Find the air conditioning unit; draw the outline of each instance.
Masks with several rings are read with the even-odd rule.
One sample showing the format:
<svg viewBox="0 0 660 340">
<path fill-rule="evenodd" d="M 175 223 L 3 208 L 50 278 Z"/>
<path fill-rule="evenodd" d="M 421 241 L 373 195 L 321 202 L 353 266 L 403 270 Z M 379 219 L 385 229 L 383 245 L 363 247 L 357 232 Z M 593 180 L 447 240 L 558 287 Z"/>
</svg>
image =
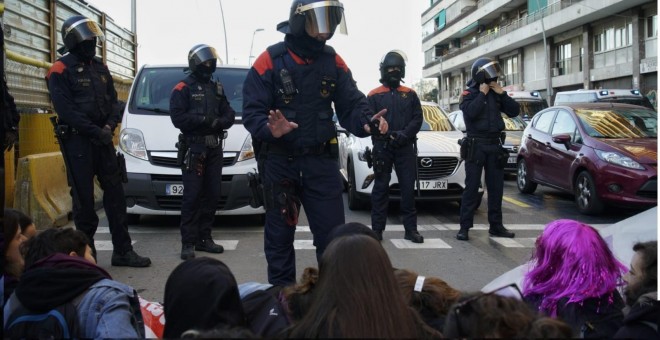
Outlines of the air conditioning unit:
<svg viewBox="0 0 660 340">
<path fill-rule="evenodd" d="M 560 74 L 560 69 L 558 68 L 553 68 L 551 69 L 552 73 L 552 76 L 555 77 L 559 76 Z"/>
</svg>

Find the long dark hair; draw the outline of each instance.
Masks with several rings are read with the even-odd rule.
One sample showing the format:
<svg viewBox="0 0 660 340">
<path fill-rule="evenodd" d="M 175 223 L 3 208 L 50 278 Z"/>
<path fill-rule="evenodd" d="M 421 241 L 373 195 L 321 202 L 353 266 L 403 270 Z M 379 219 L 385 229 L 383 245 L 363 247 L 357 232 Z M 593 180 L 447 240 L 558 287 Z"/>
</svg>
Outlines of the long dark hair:
<svg viewBox="0 0 660 340">
<path fill-rule="evenodd" d="M 404 301 L 393 273 L 392 265 L 385 251 L 378 241 L 366 235 L 350 235 L 337 238 L 332 241 L 323 254 L 320 263 L 319 281 L 313 293 L 313 302 L 305 316 L 292 329 L 289 336 L 295 338 L 341 337 L 354 338 L 376 337 L 381 338 L 416 338 L 418 334 L 416 321 L 413 312 Z"/>
</svg>

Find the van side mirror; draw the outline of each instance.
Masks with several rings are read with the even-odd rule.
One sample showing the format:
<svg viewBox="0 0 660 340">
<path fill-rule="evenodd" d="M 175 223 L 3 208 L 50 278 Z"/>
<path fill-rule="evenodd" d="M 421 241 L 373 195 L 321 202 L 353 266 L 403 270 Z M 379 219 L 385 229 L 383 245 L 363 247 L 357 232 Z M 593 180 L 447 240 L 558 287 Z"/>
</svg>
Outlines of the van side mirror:
<svg viewBox="0 0 660 340">
<path fill-rule="evenodd" d="M 566 148 L 568 150 L 570 149 L 571 141 L 571 136 L 567 134 L 559 134 L 552 136 L 553 143 L 554 142 L 559 144 L 563 144 Z"/>
</svg>

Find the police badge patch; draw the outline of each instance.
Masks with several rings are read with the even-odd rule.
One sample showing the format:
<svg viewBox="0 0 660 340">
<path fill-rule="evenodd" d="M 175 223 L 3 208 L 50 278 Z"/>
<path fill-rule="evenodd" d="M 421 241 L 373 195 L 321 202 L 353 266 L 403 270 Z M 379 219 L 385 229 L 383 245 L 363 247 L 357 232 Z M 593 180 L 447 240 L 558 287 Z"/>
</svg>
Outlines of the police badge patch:
<svg viewBox="0 0 660 340">
<path fill-rule="evenodd" d="M 408 97 L 408 93 L 404 92 L 400 92 L 400 94 L 401 98 L 406 99 Z"/>
</svg>

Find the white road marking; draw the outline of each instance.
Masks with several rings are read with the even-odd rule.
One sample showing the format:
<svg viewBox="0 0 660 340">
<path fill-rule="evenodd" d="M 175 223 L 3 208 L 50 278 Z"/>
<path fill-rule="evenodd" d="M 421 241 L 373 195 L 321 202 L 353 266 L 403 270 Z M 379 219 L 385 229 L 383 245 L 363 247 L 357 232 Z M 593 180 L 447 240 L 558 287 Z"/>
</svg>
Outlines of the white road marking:
<svg viewBox="0 0 660 340">
<path fill-rule="evenodd" d="M 425 238 L 423 243 L 414 243 L 408 240 L 402 239 L 390 239 L 391 243 L 396 247 L 400 249 L 448 249 L 453 248 L 441 239 L 435 238 L 433 239 Z"/>
<path fill-rule="evenodd" d="M 294 240 L 294 249 L 299 250 L 314 250 L 316 249 L 314 245 L 313 244 L 313 240 Z"/>
</svg>

